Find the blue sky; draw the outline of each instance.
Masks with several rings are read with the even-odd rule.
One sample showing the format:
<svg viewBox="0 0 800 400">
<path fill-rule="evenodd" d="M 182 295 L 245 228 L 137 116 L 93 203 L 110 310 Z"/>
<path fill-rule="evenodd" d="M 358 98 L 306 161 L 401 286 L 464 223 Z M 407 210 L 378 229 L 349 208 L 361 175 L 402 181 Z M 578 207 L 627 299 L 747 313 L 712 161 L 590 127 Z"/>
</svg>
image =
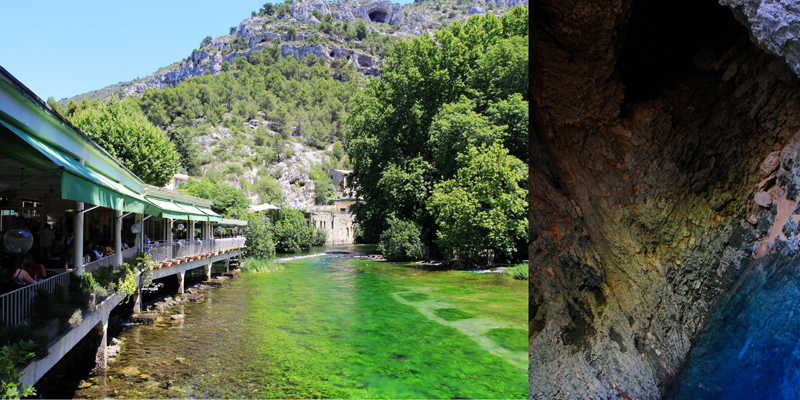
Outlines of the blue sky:
<svg viewBox="0 0 800 400">
<path fill-rule="evenodd" d="M 111 1 L 107 0 L 53 1 L 35 1 L 6 1 L 2 8 L 3 20 L 0 26 L 0 64 L 43 99 L 53 97 L 58 100 L 120 82 L 146 76 L 160 68 L 187 57 L 206 36 L 215 37 L 228 34 L 230 26 L 235 26 L 268 1 L 238 0 L 167 0 Z M 406 4 L 412 0 L 395 1 Z"/>
</svg>

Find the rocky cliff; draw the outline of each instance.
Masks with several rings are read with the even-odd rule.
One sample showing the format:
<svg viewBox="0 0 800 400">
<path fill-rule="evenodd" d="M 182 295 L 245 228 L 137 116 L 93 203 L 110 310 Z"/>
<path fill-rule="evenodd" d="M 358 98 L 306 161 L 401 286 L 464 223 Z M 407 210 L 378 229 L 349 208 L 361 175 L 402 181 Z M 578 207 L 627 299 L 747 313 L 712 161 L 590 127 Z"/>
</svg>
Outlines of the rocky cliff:
<svg viewBox="0 0 800 400">
<path fill-rule="evenodd" d="M 530 173 L 531 198 L 530 389 L 531 398 L 621 398 L 656 399 L 665 394 L 709 320 L 768 256 L 773 261 L 794 257 L 785 249 L 797 247 L 796 226 L 798 142 L 800 131 L 800 82 L 796 75 L 794 25 L 796 11 L 784 2 L 729 2 L 699 1 L 653 2 L 627 0 L 583 1 L 542 1 L 533 6 L 533 122 Z M 784 10 L 777 16 L 766 7 Z"/>
<path fill-rule="evenodd" d="M 154 74 L 134 81 L 124 82 L 73 97 L 72 100 L 103 98 L 113 95 L 125 96 L 139 96 L 149 88 L 160 89 L 178 84 L 186 79 L 208 73 L 215 74 L 220 72 L 224 63 L 233 64 L 240 57 L 249 57 L 255 52 L 269 46 L 279 46 L 281 56 L 300 59 L 314 54 L 328 63 L 332 60 L 342 60 L 364 75 L 376 76 L 382 63 L 382 54 L 378 54 L 373 46 L 342 34 L 320 32 L 316 27 L 322 23 L 318 17 L 325 19 L 328 15 L 335 21 L 355 24 L 360 21 L 365 23 L 369 31 L 396 39 L 402 39 L 432 32 L 455 21 L 464 21 L 472 14 L 484 14 L 488 12 L 501 15 L 516 5 L 527 6 L 529 0 L 425 0 L 403 5 L 384 0 L 379 1 L 325 0 L 301 0 L 292 3 L 286 10 L 268 15 L 254 12 L 252 16 L 244 20 L 227 35 L 214 38 L 207 38 L 189 57 L 172 65 L 160 69 Z M 61 99 L 64 104 L 71 99 Z"/>
</svg>

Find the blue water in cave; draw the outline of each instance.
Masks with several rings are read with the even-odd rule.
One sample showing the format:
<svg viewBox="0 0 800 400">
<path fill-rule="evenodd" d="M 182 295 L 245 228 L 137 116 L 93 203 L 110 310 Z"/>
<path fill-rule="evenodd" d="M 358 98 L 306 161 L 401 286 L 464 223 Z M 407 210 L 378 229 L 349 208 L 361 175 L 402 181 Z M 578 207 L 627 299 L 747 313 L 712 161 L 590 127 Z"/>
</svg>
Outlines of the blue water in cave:
<svg viewBox="0 0 800 400">
<path fill-rule="evenodd" d="M 711 319 L 696 341 L 685 365 L 665 397 L 671 399 L 800 399 L 800 261 L 773 255 L 762 261 L 746 274 L 734 289 L 733 294 Z"/>
</svg>

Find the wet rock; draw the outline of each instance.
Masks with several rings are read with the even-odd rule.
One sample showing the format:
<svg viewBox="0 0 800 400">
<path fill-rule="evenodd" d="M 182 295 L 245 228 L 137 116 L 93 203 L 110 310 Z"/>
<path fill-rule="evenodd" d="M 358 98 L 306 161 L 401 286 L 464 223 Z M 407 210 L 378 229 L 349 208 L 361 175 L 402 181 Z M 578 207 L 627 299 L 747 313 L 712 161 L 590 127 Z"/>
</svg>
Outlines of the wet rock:
<svg viewBox="0 0 800 400">
<path fill-rule="evenodd" d="M 160 319 L 159 315 L 155 313 L 141 313 L 137 314 L 133 314 L 131 317 L 131 321 L 135 323 L 140 323 L 144 325 L 149 325 L 159 321 Z"/>
<path fill-rule="evenodd" d="M 175 321 L 180 321 L 184 320 L 185 317 L 184 314 L 174 314 L 170 316 L 171 319 Z"/>
<path fill-rule="evenodd" d="M 762 207 L 768 207 L 773 204 L 772 203 L 772 199 L 768 192 L 762 191 L 755 193 L 755 200 L 756 204 Z"/>
<path fill-rule="evenodd" d="M 122 373 L 125 377 L 129 377 L 136 376 L 141 374 L 140 370 L 137 367 L 131 366 L 123 369 Z"/>
</svg>

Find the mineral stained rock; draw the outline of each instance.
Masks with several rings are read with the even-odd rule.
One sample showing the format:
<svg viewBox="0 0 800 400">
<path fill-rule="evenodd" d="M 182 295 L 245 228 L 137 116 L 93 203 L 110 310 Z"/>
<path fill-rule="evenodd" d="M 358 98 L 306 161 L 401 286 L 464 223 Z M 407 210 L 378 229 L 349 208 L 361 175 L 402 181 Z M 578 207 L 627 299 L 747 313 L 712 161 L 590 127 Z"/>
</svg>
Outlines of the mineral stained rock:
<svg viewBox="0 0 800 400">
<path fill-rule="evenodd" d="M 798 144 L 800 128 L 800 84 L 787 49 L 795 47 L 793 19 L 778 27 L 748 15 L 750 3 L 702 1 L 653 2 L 626 0 L 542 0 L 532 5 L 532 122 L 530 168 L 530 397 L 543 399 L 620 398 L 620 392 L 637 399 L 660 399 L 675 378 L 701 329 L 755 259 L 788 246 L 782 230 L 796 205 Z M 755 26 L 774 31 L 777 51 L 760 35 Z M 757 206 L 755 193 L 763 191 L 770 201 Z M 789 9 L 784 2 L 764 2 Z M 743 12 L 750 24 L 741 24 Z"/>
</svg>

